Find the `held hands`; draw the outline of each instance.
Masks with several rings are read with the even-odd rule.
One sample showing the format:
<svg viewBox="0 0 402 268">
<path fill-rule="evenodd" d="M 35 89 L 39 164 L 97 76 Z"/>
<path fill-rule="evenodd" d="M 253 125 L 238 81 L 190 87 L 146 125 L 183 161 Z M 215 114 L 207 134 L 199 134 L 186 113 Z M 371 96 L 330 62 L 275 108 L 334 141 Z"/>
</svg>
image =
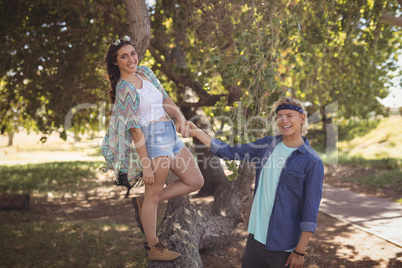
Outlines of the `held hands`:
<svg viewBox="0 0 402 268">
<path fill-rule="evenodd" d="M 177 123 L 177 132 L 181 134 L 184 138 L 192 137 L 196 137 L 197 136 L 197 132 L 201 130 L 192 122 L 190 121 L 181 121 Z"/>
<path fill-rule="evenodd" d="M 187 138 L 188 137 L 195 137 L 204 144 L 207 148 L 211 148 L 212 144 L 212 138 L 207 134 L 197 127 L 194 123 L 190 121 L 186 121 L 184 124 L 184 128 L 181 128 L 183 137 Z"/>
</svg>

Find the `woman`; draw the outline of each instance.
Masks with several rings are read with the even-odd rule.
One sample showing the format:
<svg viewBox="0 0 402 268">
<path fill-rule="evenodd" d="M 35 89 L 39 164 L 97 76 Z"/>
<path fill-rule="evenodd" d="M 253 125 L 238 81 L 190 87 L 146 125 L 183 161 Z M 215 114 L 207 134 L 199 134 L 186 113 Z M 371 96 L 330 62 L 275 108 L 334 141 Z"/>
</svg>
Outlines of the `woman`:
<svg viewBox="0 0 402 268">
<path fill-rule="evenodd" d="M 134 46 L 130 42 L 130 38 L 126 36 L 112 42 L 106 55 L 107 72 L 111 88 L 109 94 L 114 105 L 109 127 L 102 146 L 102 151 L 106 161 L 106 169 L 113 169 L 119 182 L 128 186 L 128 181 L 135 179 L 139 172 L 137 163 L 139 159 L 145 185 L 145 192 L 144 196 L 133 198 L 133 203 L 136 209 L 136 215 L 137 223 L 146 236 L 147 242 L 146 246 L 148 258 L 152 261 L 171 261 L 178 258 L 180 254 L 169 250 L 160 243 L 156 235 L 156 229 L 157 207 L 159 202 L 195 191 L 201 188 L 203 184 L 203 177 L 192 155 L 176 134 L 176 128 L 168 114 L 176 118 L 177 130 L 186 137 L 185 119 L 181 112 L 164 90 L 151 70 L 144 66 L 138 66 L 139 62 Z M 164 187 L 169 169 L 181 179 Z M 131 146 L 134 140 L 135 148 Z"/>
</svg>

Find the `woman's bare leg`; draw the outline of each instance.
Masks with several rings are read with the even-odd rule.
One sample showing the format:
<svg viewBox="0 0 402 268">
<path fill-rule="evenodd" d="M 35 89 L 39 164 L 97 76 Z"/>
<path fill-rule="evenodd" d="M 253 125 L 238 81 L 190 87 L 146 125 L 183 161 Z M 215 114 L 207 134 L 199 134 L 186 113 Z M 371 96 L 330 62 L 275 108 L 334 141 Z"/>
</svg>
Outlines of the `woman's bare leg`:
<svg viewBox="0 0 402 268">
<path fill-rule="evenodd" d="M 164 188 L 160 196 L 160 202 L 178 196 L 186 195 L 199 189 L 203 186 L 204 181 L 203 177 L 193 156 L 187 147 L 183 147 L 179 152 L 177 156 L 171 161 L 171 168 L 172 172 L 178 176 L 181 180 L 176 181 L 170 184 Z"/>
<path fill-rule="evenodd" d="M 145 188 L 144 201 L 142 205 L 141 214 L 140 216 L 146 238 L 148 242 L 152 241 L 156 236 L 156 228 L 157 212 L 158 204 L 160 201 L 163 190 L 167 177 L 170 166 L 170 161 L 171 161 L 169 157 L 164 156 L 162 157 L 157 157 L 152 160 L 152 167 L 154 174 L 155 181 L 152 185 L 148 184 L 145 184 Z"/>
</svg>

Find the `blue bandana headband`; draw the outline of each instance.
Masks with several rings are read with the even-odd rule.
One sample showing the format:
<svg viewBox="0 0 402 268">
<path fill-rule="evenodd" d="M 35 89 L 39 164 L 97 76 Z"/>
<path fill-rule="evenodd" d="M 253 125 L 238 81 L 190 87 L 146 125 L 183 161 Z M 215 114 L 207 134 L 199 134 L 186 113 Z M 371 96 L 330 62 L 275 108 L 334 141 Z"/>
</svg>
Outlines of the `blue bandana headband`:
<svg viewBox="0 0 402 268">
<path fill-rule="evenodd" d="M 278 111 L 288 109 L 300 112 L 301 113 L 303 113 L 304 112 L 302 108 L 298 106 L 289 104 L 281 104 L 283 105 L 279 105 L 276 110 L 276 113 L 278 113 Z"/>
</svg>

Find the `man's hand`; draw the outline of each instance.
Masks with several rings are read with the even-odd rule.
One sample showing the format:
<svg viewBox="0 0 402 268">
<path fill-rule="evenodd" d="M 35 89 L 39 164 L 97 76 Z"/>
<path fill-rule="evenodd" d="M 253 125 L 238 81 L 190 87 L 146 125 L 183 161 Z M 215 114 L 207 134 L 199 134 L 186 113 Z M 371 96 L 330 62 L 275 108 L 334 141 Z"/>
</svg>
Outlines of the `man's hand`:
<svg viewBox="0 0 402 268">
<path fill-rule="evenodd" d="M 187 137 L 196 137 L 198 133 L 198 132 L 202 131 L 191 121 L 186 121 L 186 133 Z"/>
<path fill-rule="evenodd" d="M 293 252 L 291 252 L 285 265 L 286 267 L 293 268 L 302 268 L 303 266 L 304 260 L 304 256 L 300 256 Z"/>
</svg>

